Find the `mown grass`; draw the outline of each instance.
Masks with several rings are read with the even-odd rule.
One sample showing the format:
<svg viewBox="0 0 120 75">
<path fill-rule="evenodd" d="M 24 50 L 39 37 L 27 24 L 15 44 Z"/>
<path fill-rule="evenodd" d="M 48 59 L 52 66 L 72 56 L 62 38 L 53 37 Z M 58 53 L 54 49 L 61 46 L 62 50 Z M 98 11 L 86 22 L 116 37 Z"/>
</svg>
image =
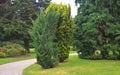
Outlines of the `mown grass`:
<svg viewBox="0 0 120 75">
<path fill-rule="evenodd" d="M 30 52 L 32 53 L 29 54 L 17 57 L 12 57 L 4 58 L 0 58 L 0 65 L 12 62 L 23 60 L 35 58 L 36 56 L 34 49 L 30 49 Z"/>
<path fill-rule="evenodd" d="M 69 61 L 64 63 L 60 63 L 58 67 L 49 69 L 43 69 L 37 64 L 32 65 L 29 67 L 25 69 L 23 74 L 26 75 L 120 75 L 120 61 L 108 60 L 88 60 L 80 59 L 76 56 L 70 56 Z"/>
<path fill-rule="evenodd" d="M 25 56 L 14 57 L 2 58 L 0 58 L 0 65 L 12 62 L 23 60 L 31 59 L 36 57 L 35 50 L 36 49 L 32 48 L 30 50 L 30 54 L 24 55 Z M 70 51 L 70 53 L 77 53 L 74 51 Z"/>
</svg>

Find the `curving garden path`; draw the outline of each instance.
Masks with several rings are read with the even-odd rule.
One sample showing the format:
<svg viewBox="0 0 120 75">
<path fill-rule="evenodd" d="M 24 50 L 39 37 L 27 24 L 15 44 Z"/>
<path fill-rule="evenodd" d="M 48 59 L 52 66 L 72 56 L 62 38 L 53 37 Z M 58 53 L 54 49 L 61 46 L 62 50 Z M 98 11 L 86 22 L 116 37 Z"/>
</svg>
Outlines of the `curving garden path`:
<svg viewBox="0 0 120 75">
<path fill-rule="evenodd" d="M 36 59 L 28 59 L 30 60 L 25 60 L 16 62 L 8 63 L 9 64 L 0 65 L 0 75 L 22 75 L 24 69 L 29 66 L 35 63 L 36 61 Z M 77 53 L 72 53 L 74 54 L 70 54 L 70 56 L 77 55 Z"/>
<path fill-rule="evenodd" d="M 28 60 L 20 61 L 6 64 L 2 65 L 0 65 L 0 75 L 22 75 L 23 70 L 27 67 L 35 63 L 36 61 L 36 59 L 30 59 Z"/>
</svg>

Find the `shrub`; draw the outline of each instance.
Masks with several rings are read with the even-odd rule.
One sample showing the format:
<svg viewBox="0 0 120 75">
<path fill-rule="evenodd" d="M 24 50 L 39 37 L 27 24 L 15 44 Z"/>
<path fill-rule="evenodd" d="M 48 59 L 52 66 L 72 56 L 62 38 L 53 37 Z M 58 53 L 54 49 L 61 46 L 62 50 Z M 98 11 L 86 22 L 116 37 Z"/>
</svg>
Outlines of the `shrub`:
<svg viewBox="0 0 120 75">
<path fill-rule="evenodd" d="M 8 45 L 8 43 L 2 47 L 0 47 L 0 57 L 5 57 L 18 56 L 24 54 L 25 54 L 25 50 L 21 45 L 14 43 L 10 43 L 10 41 Z"/>
<path fill-rule="evenodd" d="M 4 47 L 0 47 L 0 57 L 6 57 L 7 56 L 6 53 L 7 49 Z"/>
<path fill-rule="evenodd" d="M 59 49 L 58 54 L 59 60 L 60 62 L 64 62 L 64 60 L 68 59 L 70 50 L 71 43 L 73 39 L 72 40 L 73 35 L 74 25 L 73 21 L 70 15 L 71 14 L 70 11 L 70 6 L 65 5 L 61 4 L 57 4 L 51 3 L 53 4 L 50 4 L 46 10 L 48 11 L 51 10 L 55 10 L 55 11 L 60 13 L 60 15 L 57 27 L 56 35 L 57 37 L 56 36 L 57 40 Z"/>
<path fill-rule="evenodd" d="M 98 60 L 102 59 L 102 56 L 100 55 L 92 55 L 80 56 L 79 54 L 79 57 L 85 59 Z"/>
<path fill-rule="evenodd" d="M 118 56 L 116 55 L 109 55 L 107 59 L 112 60 L 117 60 L 118 58 Z"/>
<path fill-rule="evenodd" d="M 0 58 L 6 57 L 6 54 L 2 52 L 0 52 Z"/>
<path fill-rule="evenodd" d="M 25 50 L 21 45 L 17 44 L 10 44 L 12 45 L 8 45 L 4 46 L 7 48 L 7 54 L 6 52 L 7 56 L 18 56 L 24 54 L 25 54 Z"/>
<path fill-rule="evenodd" d="M 59 61 L 58 60 L 58 49 L 57 42 L 54 42 L 54 41 L 56 37 L 55 35 L 57 22 L 58 20 L 59 13 L 56 13 L 55 10 L 50 10 L 52 11 L 49 11 L 46 13 L 43 11 L 42 10 L 38 16 L 38 18 L 34 21 L 33 22 L 33 28 L 30 32 L 30 34 L 34 42 L 34 46 L 36 51 L 37 57 L 37 63 L 42 66 L 42 68 L 46 69 L 55 67 L 56 66 L 57 66 Z"/>
<path fill-rule="evenodd" d="M 118 51 L 116 50 L 112 50 L 114 51 L 110 51 L 108 56 L 107 59 L 112 60 L 119 60 L 120 59 L 120 55 Z"/>
</svg>

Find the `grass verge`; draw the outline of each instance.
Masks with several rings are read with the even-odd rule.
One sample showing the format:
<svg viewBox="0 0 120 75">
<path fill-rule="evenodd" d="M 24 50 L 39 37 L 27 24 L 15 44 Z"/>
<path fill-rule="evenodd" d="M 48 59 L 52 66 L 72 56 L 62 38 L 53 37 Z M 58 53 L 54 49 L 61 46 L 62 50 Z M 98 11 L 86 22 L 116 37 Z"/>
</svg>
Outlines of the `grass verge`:
<svg viewBox="0 0 120 75">
<path fill-rule="evenodd" d="M 60 63 L 58 67 L 50 69 L 42 69 L 38 64 L 34 64 L 30 66 L 24 70 L 23 75 L 49 75 L 47 74 L 52 75 L 120 75 L 120 61 L 108 60 L 88 60 L 80 59 L 76 56 L 70 56 L 69 61 L 64 63 Z"/>
<path fill-rule="evenodd" d="M 23 60 L 31 59 L 36 57 L 35 50 L 36 49 L 32 48 L 30 50 L 31 54 L 25 55 L 18 57 L 12 57 L 4 58 L 0 58 L 0 65 L 12 62 Z M 75 51 L 71 51 L 70 53 L 77 53 Z"/>
<path fill-rule="evenodd" d="M 23 60 L 35 58 L 36 56 L 36 55 L 33 49 L 30 49 L 30 52 L 32 53 L 29 54 L 17 57 L 12 57 L 4 58 L 0 58 L 0 65 L 12 62 Z"/>
<path fill-rule="evenodd" d="M 23 60 L 35 58 L 36 54 L 35 56 L 35 53 L 31 53 L 31 54 L 25 56 L 15 57 L 2 58 L 0 58 L 0 65 L 12 62 Z"/>
</svg>

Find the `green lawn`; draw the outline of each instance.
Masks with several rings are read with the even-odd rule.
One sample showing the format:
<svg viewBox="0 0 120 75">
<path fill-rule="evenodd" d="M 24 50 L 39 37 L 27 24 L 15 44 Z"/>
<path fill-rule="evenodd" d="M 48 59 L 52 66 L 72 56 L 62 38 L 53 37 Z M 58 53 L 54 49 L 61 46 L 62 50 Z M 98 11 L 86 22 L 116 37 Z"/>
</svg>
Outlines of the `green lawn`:
<svg viewBox="0 0 120 75">
<path fill-rule="evenodd" d="M 12 62 L 23 60 L 35 58 L 36 56 L 35 51 L 34 53 L 34 49 L 30 49 L 31 54 L 25 55 L 26 56 L 14 57 L 2 58 L 0 58 L 0 65 Z"/>
<path fill-rule="evenodd" d="M 0 58 L 0 65 L 3 64 L 4 64 L 17 61 L 24 60 L 28 59 L 35 58 L 35 53 L 31 53 L 31 54 L 24 56 L 18 57 L 14 57 L 4 58 Z"/>
<path fill-rule="evenodd" d="M 0 58 L 0 65 L 12 62 L 23 60 L 34 58 L 36 57 L 35 50 L 36 49 L 32 48 L 30 50 L 31 54 L 25 56 L 17 57 L 12 57 L 4 58 Z M 71 51 L 70 53 L 75 53 L 75 51 Z"/>
<path fill-rule="evenodd" d="M 24 70 L 24 75 L 120 75 L 120 61 L 108 60 L 88 60 L 80 59 L 76 56 L 70 56 L 69 61 L 64 63 L 59 64 L 59 66 L 55 68 L 49 69 L 43 69 L 37 64 L 32 65 Z"/>
</svg>

